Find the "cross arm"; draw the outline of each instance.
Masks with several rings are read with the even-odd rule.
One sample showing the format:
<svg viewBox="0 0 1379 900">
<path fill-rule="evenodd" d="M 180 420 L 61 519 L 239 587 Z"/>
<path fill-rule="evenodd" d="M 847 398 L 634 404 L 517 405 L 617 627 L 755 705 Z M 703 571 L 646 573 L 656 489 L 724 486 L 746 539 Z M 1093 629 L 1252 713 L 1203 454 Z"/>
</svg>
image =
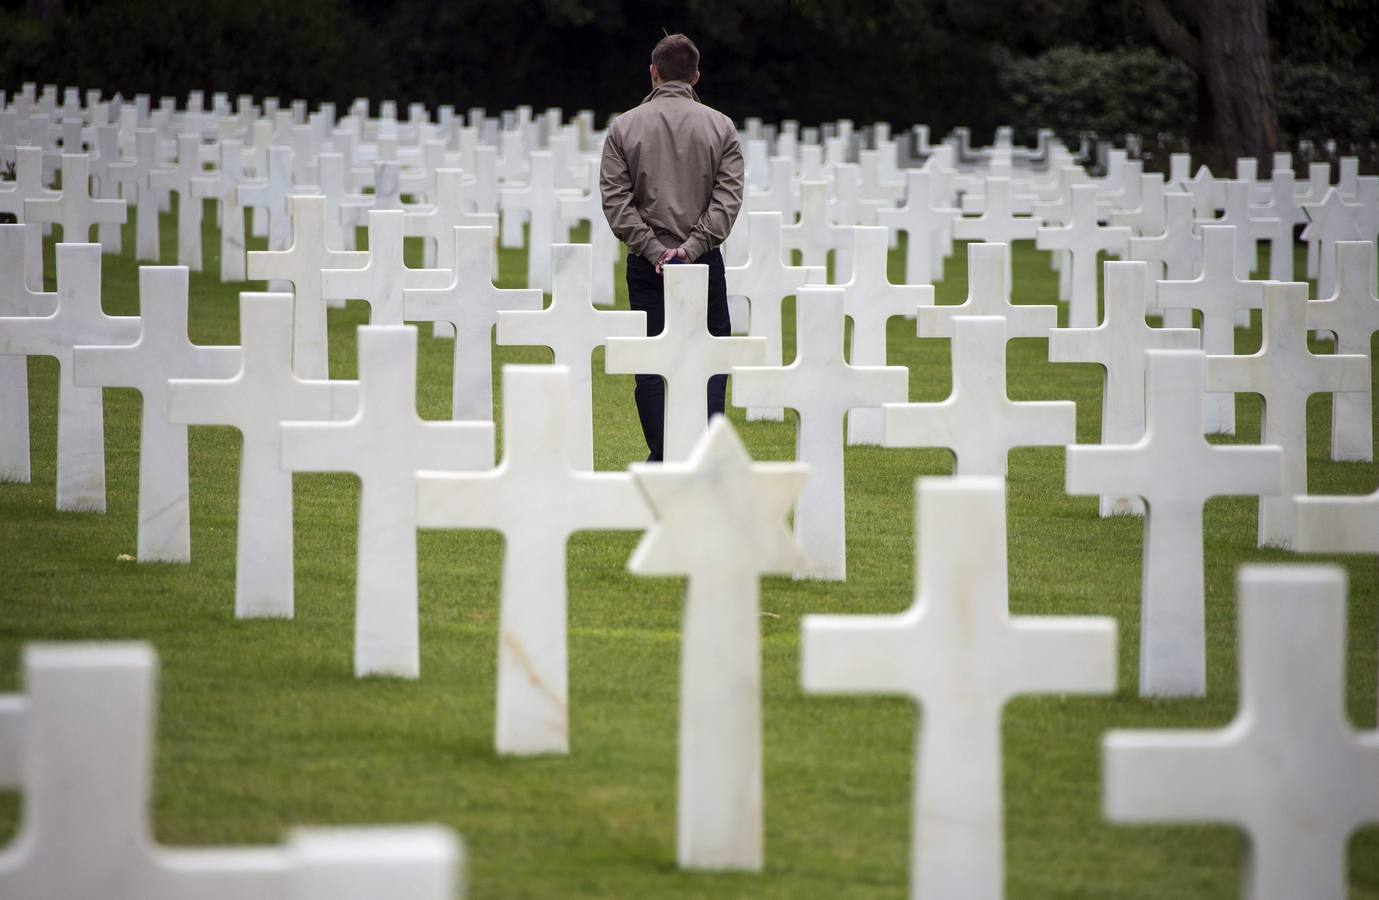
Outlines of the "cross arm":
<svg viewBox="0 0 1379 900">
<path fill-rule="evenodd" d="M 78 346 L 73 349 L 73 380 L 76 385 L 86 387 L 127 387 L 142 390 L 156 374 L 151 371 L 145 353 L 139 352 L 137 346 L 114 347 L 110 346 Z"/>
<path fill-rule="evenodd" d="M 1197 733 L 1147 732 L 1110 732 L 1103 740 L 1103 811 L 1108 820 L 1118 822 L 1228 822 L 1249 825 L 1238 818 L 1249 808 L 1250 797 L 1258 788 L 1237 782 L 1233 774 L 1239 771 L 1237 725 L 1223 730 Z"/>
<path fill-rule="evenodd" d="M 363 454 L 355 436 L 359 426 L 358 421 L 284 422 L 279 426 L 281 435 L 281 463 L 285 470 L 295 472 L 348 472 L 359 473 Z"/>
<path fill-rule="evenodd" d="M 914 610 L 894 616 L 842 616 L 808 615 L 802 621 L 801 662 L 801 686 L 808 693 L 890 693 L 919 698 L 919 687 L 916 683 L 917 673 L 911 662 L 927 651 L 916 632 L 918 617 Z"/>
<path fill-rule="evenodd" d="M 1010 622 L 1011 650 L 1003 656 L 1001 665 L 1019 673 L 1018 689 L 1022 693 L 1113 693 L 1117 682 L 1116 625 L 1114 619 L 1099 617 L 1060 617 L 1056 620 L 1035 616 L 1031 617 L 1012 617 Z"/>
</svg>

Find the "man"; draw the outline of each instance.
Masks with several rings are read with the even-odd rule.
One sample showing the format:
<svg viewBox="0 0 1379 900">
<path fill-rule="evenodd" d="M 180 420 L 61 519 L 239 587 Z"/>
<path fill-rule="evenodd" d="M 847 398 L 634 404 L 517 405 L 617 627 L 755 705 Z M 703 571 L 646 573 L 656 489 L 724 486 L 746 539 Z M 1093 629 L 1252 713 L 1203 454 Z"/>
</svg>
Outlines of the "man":
<svg viewBox="0 0 1379 900">
<path fill-rule="evenodd" d="M 664 37 L 653 49 L 649 73 L 653 90 L 638 107 L 618 116 L 609 128 L 602 155 L 600 184 L 604 211 L 613 232 L 630 249 L 626 269 L 630 308 L 646 312 L 648 336 L 660 334 L 664 327 L 664 265 L 691 262 L 709 266 L 707 329 L 713 336 L 731 334 L 723 259 L 718 246 L 727 238 L 741 205 L 744 187 L 742 151 L 731 119 L 701 103 L 693 87 L 699 80 L 697 47 L 687 36 L 676 34 Z M 634 395 L 651 462 L 662 462 L 665 390 L 661 376 L 637 374 Z M 723 413 L 727 375 L 712 376 L 708 384 L 708 417 Z"/>
</svg>

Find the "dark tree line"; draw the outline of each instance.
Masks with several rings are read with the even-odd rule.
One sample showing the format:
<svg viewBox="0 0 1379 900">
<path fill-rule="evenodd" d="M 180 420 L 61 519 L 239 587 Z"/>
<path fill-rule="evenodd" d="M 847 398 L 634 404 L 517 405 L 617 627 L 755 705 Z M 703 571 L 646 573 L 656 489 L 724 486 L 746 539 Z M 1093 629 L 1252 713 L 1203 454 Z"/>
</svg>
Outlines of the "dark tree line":
<svg viewBox="0 0 1379 900">
<path fill-rule="evenodd" d="M 1179 124 L 1201 156 L 1214 163 L 1240 155 L 1266 156 L 1279 139 L 1273 68 L 1279 60 L 1309 61 L 1379 79 L 1379 4 L 1371 0 L 1051 0 L 754 0 L 400 0 L 390 3 L 344 0 L 0 0 L 0 88 L 36 80 L 166 96 L 198 89 L 346 103 L 357 96 L 494 108 L 524 103 L 594 109 L 601 117 L 635 103 L 643 95 L 648 51 L 664 30 L 688 32 L 702 47 L 704 98 L 735 117 L 795 118 L 807 123 L 842 117 L 865 122 L 927 123 L 939 131 L 967 123 L 979 138 L 1018 115 L 1006 75 L 1020 61 L 1069 44 L 1094 52 L 1156 47 L 1186 64 L 1197 82 L 1195 120 Z M 1135 85 L 1106 84 L 1105 91 L 1134 96 Z"/>
</svg>

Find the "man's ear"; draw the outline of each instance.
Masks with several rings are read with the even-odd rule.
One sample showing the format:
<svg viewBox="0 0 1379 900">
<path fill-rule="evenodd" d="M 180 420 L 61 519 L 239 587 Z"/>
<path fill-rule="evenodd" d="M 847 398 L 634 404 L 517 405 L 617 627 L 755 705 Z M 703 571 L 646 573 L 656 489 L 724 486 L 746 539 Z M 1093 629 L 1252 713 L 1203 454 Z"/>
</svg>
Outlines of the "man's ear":
<svg viewBox="0 0 1379 900">
<path fill-rule="evenodd" d="M 700 79 L 700 74 L 697 70 L 692 77 L 690 81 L 690 85 L 693 86 L 697 85 Z"/>
</svg>

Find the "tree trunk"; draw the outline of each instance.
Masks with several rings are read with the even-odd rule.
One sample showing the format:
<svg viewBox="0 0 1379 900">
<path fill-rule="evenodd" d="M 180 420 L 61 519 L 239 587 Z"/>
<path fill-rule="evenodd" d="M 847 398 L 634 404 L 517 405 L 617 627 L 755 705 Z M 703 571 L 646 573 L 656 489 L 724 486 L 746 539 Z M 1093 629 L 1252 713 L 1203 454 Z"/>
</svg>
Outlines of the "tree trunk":
<svg viewBox="0 0 1379 900">
<path fill-rule="evenodd" d="M 1261 177 L 1269 178 L 1278 127 L 1265 0 L 1199 0 L 1184 5 L 1187 25 L 1166 8 L 1164 0 L 1145 0 L 1146 21 L 1164 48 L 1187 63 L 1196 72 L 1198 87 L 1197 121 L 1194 136 L 1194 150 L 1218 177 L 1234 177 L 1236 159 L 1249 156 L 1258 160 Z"/>
</svg>

